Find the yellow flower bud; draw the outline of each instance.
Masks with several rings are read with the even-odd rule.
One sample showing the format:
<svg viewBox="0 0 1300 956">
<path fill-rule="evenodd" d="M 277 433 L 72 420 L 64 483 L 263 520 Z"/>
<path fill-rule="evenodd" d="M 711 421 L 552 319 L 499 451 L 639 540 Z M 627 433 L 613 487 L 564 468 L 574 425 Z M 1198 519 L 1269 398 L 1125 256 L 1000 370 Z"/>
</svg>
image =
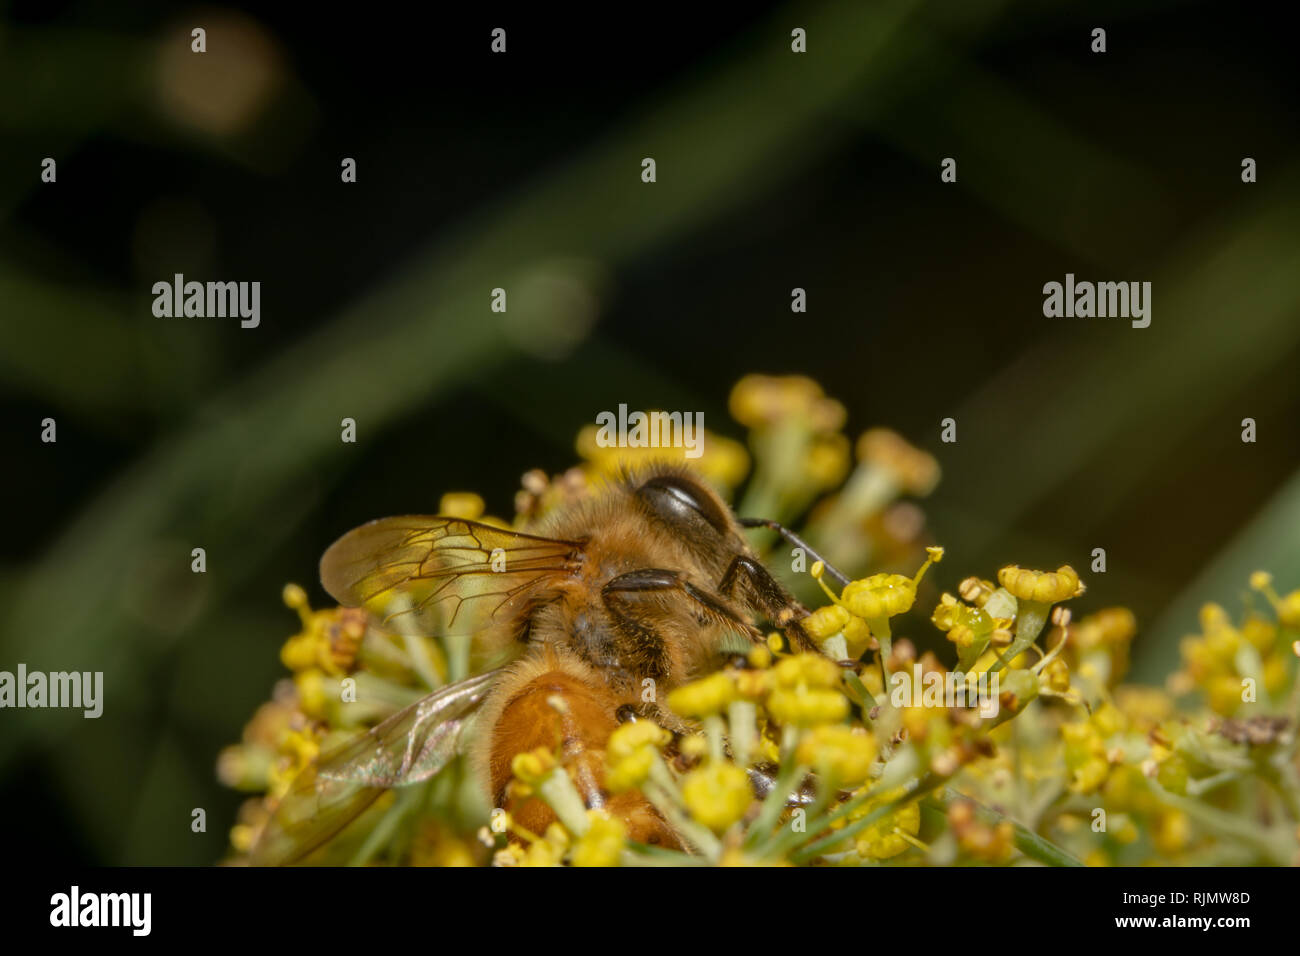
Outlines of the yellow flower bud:
<svg viewBox="0 0 1300 956">
<path fill-rule="evenodd" d="M 802 626 L 809 636 L 818 641 L 823 641 L 843 631 L 852 618 L 849 612 L 841 606 L 832 604 L 819 608 L 801 621 Z"/>
<path fill-rule="evenodd" d="M 308 596 L 302 587 L 294 583 L 289 583 L 283 588 L 282 595 L 283 603 L 288 607 L 295 610 L 310 610 Z"/>
<path fill-rule="evenodd" d="M 288 670 L 297 672 L 316 667 L 321 643 L 316 633 L 305 631 L 288 639 L 282 647 L 280 655 L 281 661 Z"/>
<path fill-rule="evenodd" d="M 472 520 L 480 519 L 485 509 L 485 503 L 479 495 L 471 492 L 450 492 L 442 496 L 437 514 L 444 516 Z"/>
<path fill-rule="evenodd" d="M 650 775 L 657 753 L 649 746 L 638 749 L 627 755 L 611 761 L 606 776 L 606 787 L 613 793 L 620 793 L 640 787 Z"/>
<path fill-rule="evenodd" d="M 864 579 L 852 581 L 844 587 L 841 597 L 842 604 L 853 614 L 869 620 L 895 616 L 909 611 L 915 600 L 915 587 L 911 579 L 899 574 L 877 574 Z"/>
<path fill-rule="evenodd" d="M 1021 600 L 1054 603 L 1070 599 L 1083 593 L 1084 589 L 1077 574 L 1072 567 L 1065 565 L 1054 572 L 1044 572 L 1022 569 L 1014 564 L 1000 569 L 998 576 L 1000 584 L 1014 596 Z"/>
<path fill-rule="evenodd" d="M 1051 690 L 1060 693 L 1068 692 L 1070 688 L 1070 680 L 1069 669 L 1064 660 L 1058 657 L 1050 662 L 1043 671 L 1041 676 Z"/>
<path fill-rule="evenodd" d="M 511 768 L 514 776 L 527 786 L 534 787 L 540 784 L 557 766 L 556 758 L 551 751 L 542 747 L 530 751 L 517 754 L 512 759 Z"/>
<path fill-rule="evenodd" d="M 777 686 L 783 688 L 793 688 L 802 685 L 827 688 L 840 686 L 840 668 L 832 661 L 819 655 L 808 653 L 795 655 L 784 659 L 773 670 L 774 679 Z"/>
<path fill-rule="evenodd" d="M 612 760 L 618 760 L 646 747 L 657 748 L 666 745 L 671 739 L 670 733 L 652 721 L 643 719 L 622 724 L 612 732 L 607 744 L 607 752 Z"/>
<path fill-rule="evenodd" d="M 691 758 L 702 758 L 709 752 L 710 746 L 708 738 L 701 734 L 690 734 L 681 738 L 678 746 L 682 755 Z"/>
<path fill-rule="evenodd" d="M 1241 634 L 1243 638 L 1262 654 L 1269 653 L 1276 639 L 1277 631 L 1273 624 L 1266 619 L 1257 615 L 1251 615 L 1242 623 Z"/>
<path fill-rule="evenodd" d="M 812 767 L 831 787 L 854 787 L 866 781 L 878 750 L 874 736 L 862 729 L 839 725 L 823 725 L 815 728 L 802 739 L 796 752 L 796 759 L 802 765 Z"/>
<path fill-rule="evenodd" d="M 938 482 L 940 473 L 938 464 L 934 457 L 914 447 L 897 433 L 886 428 L 873 428 L 864 433 L 858 440 L 856 450 L 859 460 L 879 467 L 889 472 L 902 490 L 910 494 L 921 496 L 928 494 Z"/>
<path fill-rule="evenodd" d="M 520 865 L 526 867 L 553 867 L 561 865 L 562 859 L 562 851 L 548 841 L 543 839 L 532 842 L 524 852 Z"/>
<path fill-rule="evenodd" d="M 713 761 L 705 766 L 692 771 L 684 779 L 682 789 L 683 802 L 693 818 L 712 830 L 720 833 L 742 818 L 753 800 L 753 792 L 746 772 L 733 764 L 723 761 Z"/>
<path fill-rule="evenodd" d="M 580 867 L 606 867 L 618 865 L 626 839 L 626 826 L 622 820 L 598 809 L 592 809 L 587 812 L 589 824 L 587 831 L 575 842 L 571 859 L 572 866 Z"/>
<path fill-rule="evenodd" d="M 920 806 L 912 802 L 877 820 L 862 830 L 857 836 L 855 843 L 858 854 L 864 858 L 880 860 L 891 858 L 900 854 L 909 848 L 910 844 L 899 832 L 914 836 L 920 831 Z M 856 816 L 862 816 L 880 804 L 874 803 L 862 808 Z M 897 795 L 887 795 L 890 800 Z"/>
<path fill-rule="evenodd" d="M 1100 647 L 1127 643 L 1136 635 L 1136 619 L 1131 611 L 1122 607 L 1114 607 L 1101 610 L 1073 624 L 1070 629 L 1070 640 L 1081 652 Z"/>
<path fill-rule="evenodd" d="M 1288 683 L 1288 671 L 1286 659 L 1280 655 L 1275 654 L 1270 656 L 1264 661 L 1263 672 L 1263 679 L 1266 690 L 1271 694 L 1279 694 L 1285 689 Z"/>
<path fill-rule="evenodd" d="M 873 636 L 868 625 L 862 618 L 851 616 L 843 631 L 848 653 L 849 659 L 858 659 L 870 647 L 872 647 Z"/>
<path fill-rule="evenodd" d="M 816 439 L 808 446 L 804 463 L 804 472 L 809 483 L 819 489 L 834 488 L 842 482 L 849 470 L 849 452 L 847 439 L 842 434 L 831 434 Z"/>
<path fill-rule="evenodd" d="M 1190 841 L 1191 827 L 1189 816 L 1181 810 L 1167 810 L 1160 815 L 1157 821 L 1153 841 L 1158 851 L 1164 854 L 1175 854 L 1184 849 Z"/>
<path fill-rule="evenodd" d="M 737 697 L 736 686 L 731 674 L 726 671 L 719 671 L 699 680 L 684 685 L 672 691 L 667 698 L 667 706 L 674 712 L 686 717 L 701 718 L 720 713 Z"/>
<path fill-rule="evenodd" d="M 329 699 L 325 691 L 324 674 L 319 669 L 311 668 L 295 674 L 294 682 L 299 698 L 299 705 L 305 715 L 318 720 L 326 719 Z"/>
<path fill-rule="evenodd" d="M 802 420 L 817 431 L 835 431 L 842 427 L 847 414 L 842 404 L 826 397 L 818 384 L 805 376 L 787 376 L 781 377 L 752 374 L 744 377 L 733 387 L 728 406 L 735 421 L 753 428 L 768 426 L 785 419 Z"/>
<path fill-rule="evenodd" d="M 1275 608 L 1281 625 L 1293 630 L 1300 629 L 1300 588 L 1282 597 Z"/>
<path fill-rule="evenodd" d="M 779 689 L 772 692 L 767 702 L 767 709 L 778 722 L 799 727 L 809 727 L 843 720 L 849 709 L 849 701 L 837 691 L 821 689 Z"/>
</svg>

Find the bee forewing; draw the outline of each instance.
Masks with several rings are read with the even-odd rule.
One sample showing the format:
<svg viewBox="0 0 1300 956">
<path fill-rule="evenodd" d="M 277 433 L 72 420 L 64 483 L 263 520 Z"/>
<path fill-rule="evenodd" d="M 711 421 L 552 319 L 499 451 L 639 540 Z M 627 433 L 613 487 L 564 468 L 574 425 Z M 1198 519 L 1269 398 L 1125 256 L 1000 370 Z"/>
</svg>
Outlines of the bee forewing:
<svg viewBox="0 0 1300 956">
<path fill-rule="evenodd" d="M 547 580 L 573 575 L 581 558 L 581 543 L 538 537 L 461 519 L 417 516 L 380 519 L 355 529 L 333 543 L 320 560 L 321 582 L 330 594 L 345 605 L 365 607 L 388 629 L 399 633 L 438 636 L 473 635 L 522 606 L 530 594 Z"/>
</svg>

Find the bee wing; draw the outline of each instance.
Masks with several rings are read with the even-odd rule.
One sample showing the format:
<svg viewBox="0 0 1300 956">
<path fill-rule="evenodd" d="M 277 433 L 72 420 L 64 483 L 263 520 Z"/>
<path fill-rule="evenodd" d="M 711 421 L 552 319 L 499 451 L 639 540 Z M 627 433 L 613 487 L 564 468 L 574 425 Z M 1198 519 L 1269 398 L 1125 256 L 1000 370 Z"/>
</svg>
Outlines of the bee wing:
<svg viewBox="0 0 1300 956">
<path fill-rule="evenodd" d="M 471 635 L 520 609 L 542 583 L 573 575 L 581 561 L 582 543 L 534 536 L 456 518 L 414 516 L 379 519 L 352 530 L 330 546 L 320 561 L 321 584 L 342 604 L 364 607 L 381 620 L 383 627 L 400 633 L 436 636 Z"/>
<path fill-rule="evenodd" d="M 461 751 L 463 730 L 485 698 L 499 668 L 444 687 L 391 716 L 363 734 L 320 757 L 297 776 L 266 825 L 249 857 L 253 865 L 281 865 L 297 862 L 342 831 L 388 788 L 422 782 L 436 774 Z"/>
</svg>

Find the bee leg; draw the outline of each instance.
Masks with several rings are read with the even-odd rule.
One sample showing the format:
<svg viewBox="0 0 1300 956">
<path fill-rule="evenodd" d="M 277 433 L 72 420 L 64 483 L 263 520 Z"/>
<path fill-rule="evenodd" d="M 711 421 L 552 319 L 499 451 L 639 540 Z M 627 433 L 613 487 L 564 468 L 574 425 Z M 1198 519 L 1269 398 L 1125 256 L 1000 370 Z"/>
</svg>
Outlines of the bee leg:
<svg viewBox="0 0 1300 956">
<path fill-rule="evenodd" d="M 616 711 L 616 719 L 620 724 L 640 720 L 649 720 L 676 735 L 693 733 L 694 729 L 691 725 L 680 717 L 656 703 L 639 703 L 635 705 L 625 704 Z"/>
<path fill-rule="evenodd" d="M 756 607 L 782 629 L 793 647 L 806 652 L 821 653 L 820 649 L 804 630 L 799 621 L 808 615 L 807 609 L 783 588 L 763 564 L 753 557 L 744 554 L 735 556 L 724 574 L 718 589 L 723 596 L 732 596 L 743 579 L 749 591 Z"/>
<path fill-rule="evenodd" d="M 628 645 L 637 650 L 642 672 L 661 680 L 671 673 L 667 644 L 655 629 L 653 622 L 662 618 L 662 614 L 648 613 L 644 605 L 646 597 L 657 592 L 677 591 L 689 598 L 702 619 L 740 632 L 754 642 L 762 641 L 762 633 L 743 618 L 740 612 L 723 599 L 683 579 L 678 572 L 666 569 L 641 569 L 616 576 L 604 585 L 602 593 L 606 607 L 618 626 L 629 638 Z"/>
</svg>

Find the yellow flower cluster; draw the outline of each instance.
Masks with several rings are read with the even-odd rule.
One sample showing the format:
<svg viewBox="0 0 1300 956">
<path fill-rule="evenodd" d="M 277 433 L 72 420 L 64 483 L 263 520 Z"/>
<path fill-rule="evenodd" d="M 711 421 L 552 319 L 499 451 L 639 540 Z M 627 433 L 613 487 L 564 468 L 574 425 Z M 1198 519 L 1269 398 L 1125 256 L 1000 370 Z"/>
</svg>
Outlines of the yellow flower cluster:
<svg viewBox="0 0 1300 956">
<path fill-rule="evenodd" d="M 841 403 L 826 396 L 820 385 L 811 379 L 803 376 L 772 376 L 752 374 L 744 377 L 733 387 L 730 399 L 730 412 L 736 421 L 752 429 L 759 429 L 780 425 L 791 420 L 806 421 L 814 430 L 830 433 L 838 431 L 846 420 L 846 411 Z"/>
<path fill-rule="evenodd" d="M 900 488 L 908 494 L 920 496 L 930 494 L 941 476 L 938 464 L 933 456 L 914 447 L 896 432 L 885 428 L 874 428 L 863 433 L 856 444 L 856 453 L 859 461 L 877 468 L 891 475 Z"/>
<path fill-rule="evenodd" d="M 772 689 L 766 701 L 766 709 L 778 723 L 801 728 L 809 728 L 842 720 L 849 712 L 849 702 L 840 689 L 840 673 L 835 664 L 828 659 L 809 654 L 803 654 L 784 658 L 772 671 Z"/>
<path fill-rule="evenodd" d="M 629 469 L 661 462 L 689 466 L 726 494 L 736 487 L 745 479 L 750 467 L 750 458 L 743 445 L 726 437 L 707 431 L 700 437 L 699 458 L 686 458 L 686 448 L 667 445 L 639 447 L 603 446 L 597 442 L 598 426 L 591 424 L 581 429 L 576 442 L 576 449 L 584 461 L 589 480 L 617 477 Z"/>
<path fill-rule="evenodd" d="M 856 787 L 867 781 L 879 749 L 875 737 L 864 728 L 841 725 L 825 724 L 813 728 L 800 742 L 796 751 L 796 759 L 802 765 L 811 767 L 829 787 Z"/>
<path fill-rule="evenodd" d="M 893 617 L 909 611 L 915 602 L 917 587 L 931 565 L 943 559 L 943 549 L 936 547 L 927 548 L 928 558 L 917 573 L 910 578 L 897 574 L 876 574 L 864 579 L 852 581 L 845 586 L 840 597 L 832 600 L 851 614 L 868 622 Z"/>
<path fill-rule="evenodd" d="M 1090 720 L 1077 723 L 1068 723 L 1062 726 L 1061 731 L 1064 747 L 1065 764 L 1071 775 L 1069 787 L 1080 794 L 1093 792 L 1105 782 L 1110 768 L 1106 755 L 1105 739 L 1094 722 Z"/>
<path fill-rule="evenodd" d="M 284 603 L 299 614 L 303 629 L 285 643 L 281 652 L 281 660 L 288 669 L 296 673 L 316 671 L 331 675 L 346 674 L 354 668 L 358 651 L 367 631 L 367 620 L 364 612 L 348 608 L 335 608 L 319 611 L 311 611 L 305 591 L 295 583 L 284 587 L 283 596 Z"/>
<path fill-rule="evenodd" d="M 955 801 L 948 809 L 947 822 L 963 853 L 973 860 L 990 863 L 1005 863 L 1011 857 L 1013 849 L 1014 828 L 1010 822 L 1005 820 L 992 824 L 980 820 L 972 803 L 968 801 Z"/>
<path fill-rule="evenodd" d="M 914 802 L 906 804 L 879 817 L 859 832 L 855 839 L 854 848 L 858 856 L 865 861 L 880 861 L 899 856 L 913 846 L 913 840 L 920 831 L 920 805 Z M 901 794 L 901 790 L 892 790 L 881 794 L 877 799 L 867 802 L 850 814 L 849 821 L 861 820 L 897 799 Z"/>
<path fill-rule="evenodd" d="M 735 385 L 731 412 L 749 431 L 747 444 L 709 432 L 701 459 L 686 460 L 681 449 L 603 448 L 591 426 L 577 436 L 581 463 L 552 477 L 537 469 L 524 475 L 511 526 L 529 529 L 555 510 L 583 500 L 603 480 L 666 453 L 730 496 L 749 475 L 737 513 L 805 524 L 795 529 L 844 575 L 818 561 L 794 586 L 805 604 L 821 590 L 830 600 L 800 622 L 825 653 L 789 653 L 780 634 L 751 649 L 745 661 L 669 689 L 659 722 L 642 717 L 619 724 L 605 743 L 604 781 L 611 797 L 636 789 L 681 841 L 681 851 L 628 842 L 628 821 L 584 803 L 557 754 L 542 748 L 513 757 L 511 794 L 543 800 L 558 818 L 538 835 L 482 804 L 466 764 L 458 762 L 429 782 L 426 801 L 381 798 L 359 837 L 317 854 L 321 862 L 608 866 L 647 863 L 773 864 L 1019 863 L 1127 865 L 1155 862 L 1241 865 L 1300 862 L 1300 786 L 1294 722 L 1300 637 L 1300 589 L 1280 596 L 1263 572 L 1249 583 L 1269 604 L 1235 621 L 1217 604 L 1202 609 L 1199 632 L 1182 642 L 1182 670 L 1163 688 L 1123 683 L 1138 622 L 1125 608 L 1105 608 L 1074 621 L 1062 603 L 1084 595 L 1084 584 L 1070 565 L 1039 571 L 1008 564 L 991 579 L 969 576 L 925 610 L 946 638 L 936 650 L 892 632 L 912 626 L 924 576 L 945 554 L 926 541 L 918 507 L 900 497 L 928 495 L 940 477 L 936 459 L 888 429 L 872 428 L 858 437 L 852 471 L 845 408 L 808 378 L 753 375 Z M 226 784 L 251 793 L 230 835 L 233 850 L 246 854 L 284 793 L 321 752 L 446 680 L 449 658 L 440 640 L 387 638 L 361 611 L 310 609 L 303 589 L 289 586 L 283 598 L 299 614 L 300 630 L 282 648 L 290 674 L 219 761 L 218 772 Z M 444 496 L 440 513 L 500 525 L 479 496 L 466 492 Z M 346 725 L 337 702 L 340 681 L 350 676 L 365 688 L 368 705 L 352 705 Z M 771 532 L 759 528 L 751 540 L 760 557 L 773 557 Z M 411 814 L 399 825 L 376 826 L 387 813 Z M 916 575 L 871 572 L 882 567 L 916 567 Z M 961 685 L 989 696 L 953 699 Z M 919 679 L 932 697 L 899 686 Z M 835 593 L 825 578 L 848 582 Z"/>
<path fill-rule="evenodd" d="M 1181 645 L 1184 670 L 1174 682 L 1178 690 L 1198 689 L 1203 692 L 1211 708 L 1218 713 L 1231 716 L 1248 704 L 1281 694 L 1291 682 L 1296 656 L 1286 639 L 1287 627 L 1280 621 L 1275 623 L 1257 614 L 1249 614 L 1239 627 L 1234 625 L 1224 609 L 1216 604 L 1206 604 L 1200 611 L 1201 633 L 1184 639 Z"/>
</svg>

